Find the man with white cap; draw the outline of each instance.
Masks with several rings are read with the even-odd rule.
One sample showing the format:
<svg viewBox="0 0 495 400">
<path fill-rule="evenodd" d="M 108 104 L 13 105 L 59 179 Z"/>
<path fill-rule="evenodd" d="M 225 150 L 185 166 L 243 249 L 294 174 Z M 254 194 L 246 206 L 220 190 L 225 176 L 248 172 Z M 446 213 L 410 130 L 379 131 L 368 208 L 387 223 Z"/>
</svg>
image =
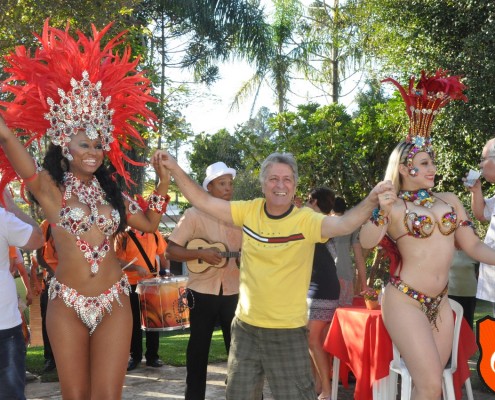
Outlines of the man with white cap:
<svg viewBox="0 0 495 400">
<path fill-rule="evenodd" d="M 214 244 L 223 243 L 226 252 L 240 252 L 242 236 L 240 228 L 223 222 L 193 207 L 187 209 L 170 236 L 167 251 L 167 258 L 178 261 L 184 261 L 200 265 L 199 269 L 190 269 L 188 284 L 188 303 L 190 307 L 190 336 L 188 344 L 186 359 L 187 370 L 185 400 L 204 400 L 205 396 L 208 358 L 212 334 L 217 322 L 219 322 L 222 330 L 227 353 L 229 352 L 231 335 L 230 327 L 237 306 L 239 289 L 239 271 L 235 257 L 225 258 Z M 217 162 L 208 166 L 202 186 L 211 196 L 228 201 L 232 200 L 233 190 L 233 181 L 237 172 L 222 162 Z M 186 246 L 194 239 L 202 239 L 206 242 L 201 246 Z"/>
</svg>

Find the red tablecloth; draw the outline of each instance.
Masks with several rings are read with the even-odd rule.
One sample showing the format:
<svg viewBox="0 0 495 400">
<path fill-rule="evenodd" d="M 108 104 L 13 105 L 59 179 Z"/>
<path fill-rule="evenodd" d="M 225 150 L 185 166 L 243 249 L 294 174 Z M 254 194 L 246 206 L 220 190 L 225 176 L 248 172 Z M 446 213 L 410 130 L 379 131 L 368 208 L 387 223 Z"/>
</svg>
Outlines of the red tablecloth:
<svg viewBox="0 0 495 400">
<path fill-rule="evenodd" d="M 341 360 L 340 377 L 344 386 L 348 387 L 347 377 L 350 368 L 356 378 L 356 384 L 354 398 L 358 400 L 372 400 L 372 388 L 373 382 L 388 376 L 390 362 L 393 357 L 391 340 L 381 318 L 381 310 L 368 310 L 362 306 L 347 307 L 337 308 L 324 344 L 324 349 Z M 473 332 L 464 319 L 463 319 L 459 344 L 458 357 L 458 368 L 454 376 L 454 385 L 457 399 L 461 399 L 462 386 L 470 374 L 469 367 L 467 361 L 477 350 L 477 346 Z"/>
</svg>

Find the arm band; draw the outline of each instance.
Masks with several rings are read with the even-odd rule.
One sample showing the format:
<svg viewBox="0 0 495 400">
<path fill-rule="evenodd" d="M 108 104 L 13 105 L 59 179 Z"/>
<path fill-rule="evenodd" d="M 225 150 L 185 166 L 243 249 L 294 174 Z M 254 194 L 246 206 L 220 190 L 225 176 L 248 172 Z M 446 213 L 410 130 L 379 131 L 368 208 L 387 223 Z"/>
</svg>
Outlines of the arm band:
<svg viewBox="0 0 495 400">
<path fill-rule="evenodd" d="M 369 220 L 374 224 L 377 226 L 382 226 L 388 223 L 388 217 L 384 215 L 384 211 L 378 208 L 375 208 L 372 212 L 371 216 Z"/>
<path fill-rule="evenodd" d="M 170 200 L 170 196 L 169 195 L 163 196 L 156 192 L 156 189 L 148 198 L 148 205 L 149 209 L 161 214 L 165 213 L 168 204 Z"/>
</svg>

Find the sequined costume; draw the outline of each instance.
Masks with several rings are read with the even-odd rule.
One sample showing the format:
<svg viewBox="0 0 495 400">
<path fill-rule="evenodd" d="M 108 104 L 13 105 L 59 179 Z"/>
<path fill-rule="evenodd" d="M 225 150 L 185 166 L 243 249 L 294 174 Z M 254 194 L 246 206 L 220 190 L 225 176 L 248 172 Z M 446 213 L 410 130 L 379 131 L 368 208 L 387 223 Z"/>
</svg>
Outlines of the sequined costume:
<svg viewBox="0 0 495 400">
<path fill-rule="evenodd" d="M 78 246 L 91 267 L 91 272 L 94 276 L 98 271 L 99 265 L 110 249 L 110 244 L 109 237 L 113 235 L 117 230 L 120 223 L 120 216 L 117 210 L 113 209 L 110 213 L 110 219 L 104 215 L 99 213 L 98 205 L 106 205 L 110 204 L 105 200 L 105 194 L 95 176 L 90 183 L 86 184 L 81 181 L 71 173 L 67 172 L 64 176 L 64 185 L 65 189 L 62 207 L 60 211 L 60 222 L 57 224 L 76 237 Z M 101 232 L 105 235 L 105 239 L 98 245 L 91 245 L 86 241 L 81 239 L 80 235 L 89 231 L 93 225 L 96 225 Z M 79 207 L 71 207 L 67 205 L 67 200 L 71 199 L 73 195 L 77 196 L 79 202 L 89 207 L 89 215 L 85 209 Z"/>
<path fill-rule="evenodd" d="M 390 283 L 400 291 L 415 300 L 419 302 L 421 307 L 422 312 L 426 315 L 430 324 L 431 324 L 438 330 L 436 323 L 438 316 L 439 310 L 439 306 L 443 298 L 447 295 L 448 288 L 447 284 L 441 293 L 435 296 L 431 297 L 425 294 L 414 289 L 409 285 L 401 280 L 399 276 L 390 276 Z"/>
<path fill-rule="evenodd" d="M 433 221 L 431 217 L 427 215 L 418 215 L 416 212 L 409 210 L 406 199 L 403 199 L 405 207 L 405 213 L 403 222 L 407 232 L 395 239 L 397 241 L 405 236 L 411 236 L 415 238 L 425 239 L 429 237 L 433 234 L 435 226 L 438 225 L 438 228 L 441 234 L 447 236 L 453 233 L 456 229 L 457 219 L 457 215 L 453 206 L 438 198 L 446 204 L 450 206 L 451 210 L 443 215 L 440 222 Z"/>
<path fill-rule="evenodd" d="M 446 296 L 448 289 L 448 283 L 441 293 L 434 297 L 430 297 L 414 289 L 409 285 L 401 280 L 400 275 L 400 254 L 397 249 L 396 242 L 403 237 L 408 236 L 419 239 L 425 239 L 430 237 L 434 231 L 435 225 L 438 225 L 438 229 L 442 235 L 447 236 L 455 232 L 457 228 L 467 226 L 474 229 L 472 221 L 461 221 L 457 225 L 457 215 L 453 206 L 445 202 L 443 202 L 451 207 L 451 211 L 446 213 L 442 216 L 441 223 L 433 222 L 430 216 L 422 215 L 418 216 L 416 212 L 412 212 L 408 209 L 406 200 L 403 199 L 406 208 L 404 219 L 404 225 L 407 232 L 400 236 L 394 241 L 387 236 L 389 238 L 388 243 L 384 248 L 391 260 L 397 260 L 397 262 L 390 266 L 391 277 L 389 282 L 400 291 L 419 302 L 422 310 L 427 317 L 429 322 L 438 330 L 436 323 L 441 300 Z M 399 258 L 397 259 L 396 253 Z"/>
<path fill-rule="evenodd" d="M 120 306 L 122 306 L 119 296 L 122 293 L 129 296 L 130 292 L 130 285 L 125 274 L 115 284 L 103 293 L 97 296 L 89 297 L 81 295 L 74 289 L 69 287 L 64 284 L 59 282 L 55 277 L 51 279 L 49 286 L 48 293 L 49 299 L 53 300 L 57 297 L 61 298 L 67 307 L 74 308 L 78 316 L 81 320 L 90 330 L 89 334 L 91 335 L 102 320 L 105 313 L 111 313 L 112 309 L 112 303 L 115 299 Z"/>
</svg>

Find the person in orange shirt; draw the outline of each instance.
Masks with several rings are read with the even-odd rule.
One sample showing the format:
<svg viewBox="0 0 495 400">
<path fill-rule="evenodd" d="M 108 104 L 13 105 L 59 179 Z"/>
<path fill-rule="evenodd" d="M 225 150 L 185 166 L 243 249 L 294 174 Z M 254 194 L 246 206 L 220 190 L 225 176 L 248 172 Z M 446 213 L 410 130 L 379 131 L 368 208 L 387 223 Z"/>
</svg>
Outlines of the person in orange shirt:
<svg viewBox="0 0 495 400">
<path fill-rule="evenodd" d="M 45 362 L 43 372 L 49 372 L 55 369 L 56 365 L 46 327 L 46 317 L 48 302 L 48 289 L 50 280 L 55 274 L 58 263 L 58 257 L 51 232 L 51 226 L 47 220 L 43 220 L 40 225 L 45 241 L 44 246 L 36 250 L 35 254 L 32 258 L 31 279 L 35 284 L 35 295 L 40 295 L 40 303 L 42 327 L 42 333 L 44 348 L 44 356 Z M 42 269 L 42 283 L 41 288 L 38 282 L 37 275 L 39 267 Z"/>
<path fill-rule="evenodd" d="M 169 273 L 169 264 L 165 257 L 165 253 L 167 244 L 159 231 L 152 233 L 141 232 L 134 229 L 128 229 L 116 237 L 115 244 L 115 251 L 128 278 L 131 288 L 130 300 L 131 304 L 133 320 L 133 326 L 130 350 L 130 357 L 128 363 L 127 372 L 135 369 L 141 362 L 143 353 L 142 342 L 142 334 L 140 316 L 139 297 L 136 291 L 138 281 L 150 277 L 159 272 L 161 275 Z M 156 367 L 160 367 L 164 364 L 159 358 L 158 352 L 159 344 L 159 332 L 155 331 L 146 331 L 146 350 L 145 357 L 147 366 Z M 160 261 L 159 266 L 160 272 L 157 269 L 157 255 Z M 139 243 L 144 253 L 138 248 L 137 243 Z"/>
</svg>

